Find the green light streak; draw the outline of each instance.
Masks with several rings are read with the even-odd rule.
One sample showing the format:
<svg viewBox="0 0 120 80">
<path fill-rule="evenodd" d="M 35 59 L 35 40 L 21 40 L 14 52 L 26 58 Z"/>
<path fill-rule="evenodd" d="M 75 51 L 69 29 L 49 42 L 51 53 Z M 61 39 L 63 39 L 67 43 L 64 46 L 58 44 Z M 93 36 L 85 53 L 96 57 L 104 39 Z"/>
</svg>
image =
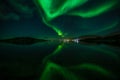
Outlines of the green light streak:
<svg viewBox="0 0 120 80">
<path fill-rule="evenodd" d="M 54 80 L 52 79 L 51 79 L 53 74 L 59 73 L 60 74 L 67 80 L 84 80 L 82 79 L 78 79 L 77 76 L 76 76 L 71 72 L 67 70 L 67 69 L 56 64 L 51 62 L 48 62 L 46 67 L 44 71 L 43 72 L 42 76 L 41 76 L 40 80 Z"/>
<path fill-rule="evenodd" d="M 50 24 L 50 23 L 43 18 L 43 22 L 49 27 L 55 31 L 58 35 L 59 36 L 64 37 L 64 35 L 62 31 L 55 26 Z"/>
<path fill-rule="evenodd" d="M 66 13 L 68 11 L 74 8 L 82 5 L 88 1 L 89 0 L 61 0 L 63 1 L 59 0 L 56 1 L 52 0 L 38 0 L 38 2 L 37 2 L 43 10 L 46 15 L 47 20 L 50 20 L 55 18 L 61 15 Z M 56 10 L 56 6 L 53 6 L 56 4 L 61 4 L 59 7 L 58 6 Z M 61 3 L 62 1 L 62 4 Z"/>
<path fill-rule="evenodd" d="M 58 46 L 54 52 L 51 54 L 54 55 L 59 52 L 63 49 L 63 44 L 62 44 L 58 45 Z"/>
<path fill-rule="evenodd" d="M 53 25 L 47 20 L 46 19 L 44 16 L 44 14 L 42 14 L 41 9 L 42 6 L 41 6 L 40 2 L 43 1 L 44 2 L 46 0 L 34 0 L 34 2 L 37 7 L 39 12 L 40 12 L 40 16 L 42 16 L 42 19 L 43 21 L 47 26 L 48 27 L 55 31 L 56 32 L 58 36 L 63 37 L 64 37 L 64 33 L 58 28 L 56 28 L 58 27 Z M 49 1 L 48 0 L 48 2 L 49 2 Z M 47 5 L 47 4 L 46 3 L 46 5 Z"/>
<path fill-rule="evenodd" d="M 115 21 L 112 23 L 108 25 L 105 25 L 104 28 L 97 30 L 94 31 L 87 34 L 96 34 L 100 32 L 101 33 L 104 31 L 112 29 L 116 27 L 117 27 L 117 26 L 119 23 L 118 19 L 117 21 Z M 106 26 L 107 26 L 107 27 L 106 28 Z"/>
<path fill-rule="evenodd" d="M 92 10 L 90 7 L 90 10 L 86 11 L 80 11 L 82 10 L 78 11 L 77 11 L 69 13 L 69 15 L 75 15 L 80 16 L 84 18 L 88 18 L 97 16 L 109 10 L 116 4 L 117 4 L 118 0 L 112 0 L 110 1 L 109 1 L 100 6 L 95 6 Z"/>
<path fill-rule="evenodd" d="M 97 51 L 98 51 L 102 53 L 110 56 L 116 60 L 117 61 L 119 61 L 119 56 L 116 54 L 108 50 L 102 48 L 96 47 L 90 46 L 92 47 L 86 47 Z"/>
<path fill-rule="evenodd" d="M 87 2 L 89 0 L 61 0 L 63 1 L 59 0 L 57 1 L 51 0 L 36 0 L 35 4 L 36 3 L 37 6 L 38 4 L 38 7 L 43 9 L 45 16 L 45 18 L 43 15 L 42 19 L 43 17 L 43 22 L 49 27 L 55 31 L 58 35 L 59 36 L 64 37 L 64 35 L 62 31 L 55 26 L 52 25 L 48 22 L 51 20 L 61 15 L 74 8 L 75 7 L 79 6 Z M 60 6 L 56 9 L 55 3 L 56 4 L 60 4 Z"/>
<path fill-rule="evenodd" d="M 87 64 L 86 63 L 76 66 L 70 67 L 70 68 L 79 70 L 80 69 L 84 69 L 98 72 L 99 73 L 106 76 L 113 76 L 113 74 L 107 70 L 97 65 L 93 64 Z"/>
<path fill-rule="evenodd" d="M 50 58 L 55 55 L 59 53 L 63 48 L 63 45 L 65 44 L 61 44 L 59 45 L 58 45 L 54 52 L 44 58 L 43 63 L 45 64 L 49 59 Z"/>
</svg>

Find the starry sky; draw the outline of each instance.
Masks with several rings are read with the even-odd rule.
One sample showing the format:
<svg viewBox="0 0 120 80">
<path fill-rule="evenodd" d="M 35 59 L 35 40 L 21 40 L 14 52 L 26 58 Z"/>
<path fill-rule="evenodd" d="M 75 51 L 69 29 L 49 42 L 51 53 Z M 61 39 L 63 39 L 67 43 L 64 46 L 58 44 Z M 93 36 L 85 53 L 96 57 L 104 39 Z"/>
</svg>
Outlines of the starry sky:
<svg viewBox="0 0 120 80">
<path fill-rule="evenodd" d="M 104 35 L 120 31 L 120 7 L 119 5 L 120 1 L 118 0 L 72 0 L 0 0 L 0 38 L 20 37 L 27 36 L 27 37 L 44 38 L 51 38 L 70 37 L 75 37 L 83 35 Z"/>
</svg>

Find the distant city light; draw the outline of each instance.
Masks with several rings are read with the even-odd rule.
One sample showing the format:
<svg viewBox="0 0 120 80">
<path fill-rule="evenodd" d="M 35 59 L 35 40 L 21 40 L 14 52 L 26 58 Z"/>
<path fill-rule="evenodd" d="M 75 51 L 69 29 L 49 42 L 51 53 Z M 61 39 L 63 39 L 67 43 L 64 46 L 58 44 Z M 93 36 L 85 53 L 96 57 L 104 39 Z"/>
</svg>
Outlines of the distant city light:
<svg viewBox="0 0 120 80">
<path fill-rule="evenodd" d="M 67 42 L 72 42 L 79 43 L 79 39 L 71 39 L 67 38 L 69 39 L 63 39 L 60 41 Z"/>
<path fill-rule="evenodd" d="M 76 43 L 79 43 L 79 39 L 74 39 L 72 40 Z"/>
<path fill-rule="evenodd" d="M 63 39 L 63 42 L 70 42 L 72 40 L 68 39 Z"/>
</svg>

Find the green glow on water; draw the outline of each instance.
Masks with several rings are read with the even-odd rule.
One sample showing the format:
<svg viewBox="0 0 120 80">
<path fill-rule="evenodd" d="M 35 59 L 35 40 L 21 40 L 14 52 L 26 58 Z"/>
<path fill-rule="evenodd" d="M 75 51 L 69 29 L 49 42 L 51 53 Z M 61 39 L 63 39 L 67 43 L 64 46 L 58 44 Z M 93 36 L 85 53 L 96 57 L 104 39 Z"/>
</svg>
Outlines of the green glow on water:
<svg viewBox="0 0 120 80">
<path fill-rule="evenodd" d="M 100 74 L 107 77 L 111 77 L 112 78 L 116 76 L 112 74 L 113 73 L 108 70 L 100 66 L 94 64 L 84 63 L 76 66 L 66 67 L 61 66 L 52 62 L 48 61 L 44 70 L 40 79 L 41 80 L 52 80 L 53 79 L 52 75 L 53 77 L 55 73 L 56 74 L 62 75 L 62 77 L 66 80 L 86 80 L 86 77 L 80 77 L 84 75 L 79 75 L 79 76 L 74 73 L 76 72 L 72 72 L 72 70 L 83 71 L 81 70 L 86 70 L 90 72 L 94 72 L 98 74 Z"/>
<path fill-rule="evenodd" d="M 50 54 L 43 59 L 43 63 L 45 64 L 49 59 L 50 58 L 59 53 L 63 48 L 63 45 L 65 44 L 59 44 L 56 49 L 55 49 L 53 53 Z"/>
<path fill-rule="evenodd" d="M 77 66 L 71 67 L 70 68 L 79 70 L 80 69 L 85 69 L 83 70 L 87 69 L 86 70 L 94 71 L 106 76 L 109 76 L 114 75 L 112 73 L 105 69 L 99 66 L 94 64 L 84 63 L 85 64 L 81 64 Z"/>
<path fill-rule="evenodd" d="M 82 79 L 78 79 L 76 75 L 75 77 L 75 74 L 74 74 L 65 68 L 60 66 L 61 65 L 58 65 L 52 62 L 48 62 L 46 66 L 44 71 L 43 72 L 42 76 L 41 76 L 40 80 L 53 80 L 52 77 L 52 75 L 58 73 L 63 76 L 66 80 L 84 80 Z"/>
</svg>

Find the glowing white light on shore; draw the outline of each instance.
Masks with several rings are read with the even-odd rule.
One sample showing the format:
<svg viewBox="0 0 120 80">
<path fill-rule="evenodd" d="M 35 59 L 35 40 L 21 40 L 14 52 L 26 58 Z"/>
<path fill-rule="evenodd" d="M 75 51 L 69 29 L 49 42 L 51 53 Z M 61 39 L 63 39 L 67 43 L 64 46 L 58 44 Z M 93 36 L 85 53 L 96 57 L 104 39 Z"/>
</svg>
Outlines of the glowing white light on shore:
<svg viewBox="0 0 120 80">
<path fill-rule="evenodd" d="M 70 42 L 70 39 L 63 39 L 64 42 Z"/>
<path fill-rule="evenodd" d="M 79 43 L 79 39 L 74 39 L 72 40 L 76 43 Z"/>
</svg>

